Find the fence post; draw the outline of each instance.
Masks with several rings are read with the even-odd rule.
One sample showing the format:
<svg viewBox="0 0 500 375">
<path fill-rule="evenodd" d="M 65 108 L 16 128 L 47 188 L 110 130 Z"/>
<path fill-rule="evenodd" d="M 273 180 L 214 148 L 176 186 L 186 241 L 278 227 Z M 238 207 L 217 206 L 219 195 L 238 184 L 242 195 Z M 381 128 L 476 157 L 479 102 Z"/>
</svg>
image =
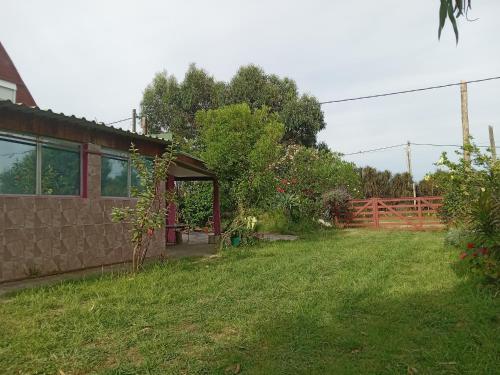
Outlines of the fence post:
<svg viewBox="0 0 500 375">
<path fill-rule="evenodd" d="M 418 210 L 418 217 L 420 228 L 422 229 L 424 224 L 423 220 L 422 207 L 422 198 L 420 197 L 417 198 Z"/>
<path fill-rule="evenodd" d="M 379 228 L 379 220 L 378 203 L 378 199 L 376 198 L 372 198 L 372 203 L 373 219 L 375 228 Z"/>
</svg>

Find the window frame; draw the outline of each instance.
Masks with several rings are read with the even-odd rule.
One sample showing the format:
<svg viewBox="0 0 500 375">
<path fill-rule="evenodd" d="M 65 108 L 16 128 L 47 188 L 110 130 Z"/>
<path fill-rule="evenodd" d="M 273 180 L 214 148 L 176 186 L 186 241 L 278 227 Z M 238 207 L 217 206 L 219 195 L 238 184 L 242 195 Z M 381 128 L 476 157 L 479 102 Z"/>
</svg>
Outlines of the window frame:
<svg viewBox="0 0 500 375">
<path fill-rule="evenodd" d="M 35 194 L 9 193 L 10 194 L 0 193 L 0 196 L 26 196 L 49 197 L 82 197 L 83 191 L 83 146 L 81 143 L 43 136 L 20 133 L 2 130 L 0 130 L 0 139 L 9 142 L 15 142 L 23 144 L 35 146 L 36 159 L 35 174 Z M 78 153 L 79 159 L 79 195 L 61 194 L 42 194 L 42 167 L 43 163 L 42 156 L 42 150 L 43 146 L 48 146 L 52 148 Z"/>
<path fill-rule="evenodd" d="M 101 181 L 100 179 L 101 187 L 101 192 L 100 196 L 103 198 L 122 199 L 128 199 L 132 198 L 131 195 L 131 160 L 129 152 L 109 148 L 103 147 L 101 149 Z M 102 188 L 102 169 L 103 157 L 116 160 L 123 161 L 127 161 L 127 196 L 121 196 L 103 195 Z"/>
<path fill-rule="evenodd" d="M 101 169 L 102 167 L 102 158 L 105 157 L 116 160 L 127 161 L 127 196 L 117 196 L 103 195 L 102 190 L 102 169 L 101 172 L 101 198 L 122 199 L 138 199 L 132 196 L 132 175 L 133 167 L 130 152 L 123 151 L 105 147 L 101 147 Z M 139 155 L 142 157 L 154 163 L 155 157 L 148 155 Z"/>
</svg>

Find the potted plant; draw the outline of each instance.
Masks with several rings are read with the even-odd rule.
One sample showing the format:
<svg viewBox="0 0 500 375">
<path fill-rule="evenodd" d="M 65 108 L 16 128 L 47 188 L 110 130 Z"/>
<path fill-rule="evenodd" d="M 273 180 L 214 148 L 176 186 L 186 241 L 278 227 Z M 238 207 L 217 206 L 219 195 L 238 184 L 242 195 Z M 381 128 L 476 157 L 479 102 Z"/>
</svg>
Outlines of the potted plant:
<svg viewBox="0 0 500 375">
<path fill-rule="evenodd" d="M 236 231 L 231 234 L 230 241 L 232 246 L 235 247 L 239 246 L 241 243 L 241 241 L 242 237 L 240 232 Z"/>
</svg>

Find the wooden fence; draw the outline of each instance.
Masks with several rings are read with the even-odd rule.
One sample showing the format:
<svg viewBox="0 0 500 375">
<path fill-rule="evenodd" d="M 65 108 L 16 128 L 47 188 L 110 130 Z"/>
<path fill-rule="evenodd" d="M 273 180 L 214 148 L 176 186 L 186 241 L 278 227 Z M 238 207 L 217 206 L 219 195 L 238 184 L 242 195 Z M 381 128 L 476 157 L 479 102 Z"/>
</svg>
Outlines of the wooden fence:
<svg viewBox="0 0 500 375">
<path fill-rule="evenodd" d="M 443 198 L 436 196 L 425 197 L 383 198 L 374 198 L 362 200 L 351 200 L 349 204 L 349 209 L 345 212 L 336 212 L 336 220 L 339 225 L 349 227 L 398 228 L 403 229 L 422 230 L 439 229 L 444 226 L 438 216 L 438 209 L 442 206 Z"/>
</svg>

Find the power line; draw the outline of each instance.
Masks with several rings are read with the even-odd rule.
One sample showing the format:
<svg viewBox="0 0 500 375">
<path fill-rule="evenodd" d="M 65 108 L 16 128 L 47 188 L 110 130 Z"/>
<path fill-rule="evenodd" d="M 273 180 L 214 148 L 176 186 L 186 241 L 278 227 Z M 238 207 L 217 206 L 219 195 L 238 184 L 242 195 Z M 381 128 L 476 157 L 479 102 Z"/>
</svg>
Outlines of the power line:
<svg viewBox="0 0 500 375">
<path fill-rule="evenodd" d="M 441 144 L 423 143 L 411 143 L 411 145 L 422 146 L 444 147 L 455 147 L 462 148 L 463 146 L 464 145 L 448 144 Z M 482 148 L 490 148 L 490 146 L 483 145 L 479 145 L 475 147 Z M 496 148 L 500 148 L 500 147 L 496 147 Z"/>
<path fill-rule="evenodd" d="M 400 144 L 382 147 L 371 149 L 365 150 L 349 153 L 340 153 L 344 156 L 348 156 L 368 153 L 386 150 L 388 149 L 399 148 L 397 147 L 407 146 L 407 143 L 402 143 L 404 144 Z M 444 144 L 422 143 L 416 143 L 410 142 L 410 145 L 419 146 L 443 147 L 453 147 L 460 148 L 464 147 L 462 145 L 450 144 Z M 490 146 L 479 145 L 478 148 L 490 148 Z M 498 145 L 496 148 L 500 148 Z"/>
<path fill-rule="evenodd" d="M 119 120 L 112 122 L 104 124 L 107 125 L 107 126 L 123 122 L 130 120 L 132 120 L 132 117 L 128 117 L 130 118 L 121 119 L 123 120 Z"/>
<path fill-rule="evenodd" d="M 369 99 L 397 95 L 411 93 L 425 91 L 450 87 L 456 86 L 460 86 L 462 83 L 449 83 L 451 84 L 438 85 L 421 88 L 399 91 L 377 94 L 350 98 L 333 100 L 325 101 L 319 103 L 320 105 L 353 101 Z M 492 77 L 474 80 L 466 81 L 466 83 L 476 83 L 489 81 L 496 80 L 500 79 L 500 75 L 496 77 Z"/>
<path fill-rule="evenodd" d="M 372 149 L 366 150 L 350 153 L 340 153 L 345 156 L 361 154 L 379 151 L 395 148 L 407 145 L 405 144 L 397 144 L 399 145 L 395 145 L 383 147 Z"/>
</svg>

